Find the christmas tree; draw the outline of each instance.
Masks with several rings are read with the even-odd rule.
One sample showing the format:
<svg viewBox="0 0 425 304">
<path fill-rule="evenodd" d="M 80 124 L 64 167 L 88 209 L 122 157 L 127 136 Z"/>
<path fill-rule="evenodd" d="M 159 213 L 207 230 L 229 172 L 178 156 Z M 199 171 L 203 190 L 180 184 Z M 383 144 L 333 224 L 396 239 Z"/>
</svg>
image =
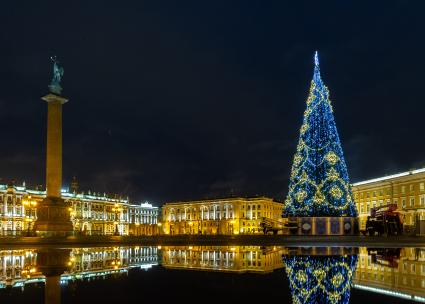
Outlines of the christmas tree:
<svg viewBox="0 0 425 304">
<path fill-rule="evenodd" d="M 321 303 L 349 303 L 350 293 L 350 289 L 354 272 L 357 264 L 357 256 L 352 255 L 346 256 L 283 256 L 285 267 L 290 283 L 290 287 L 294 304 Z"/>
<path fill-rule="evenodd" d="M 353 217 L 357 215 L 343 153 L 334 118 L 332 106 L 329 97 L 329 91 L 323 83 L 320 75 L 318 55 L 316 51 L 314 73 L 307 102 L 307 107 L 304 113 L 303 123 L 300 130 L 300 136 L 292 167 L 289 189 L 283 212 L 285 217 L 322 216 L 346 216 Z"/>
</svg>

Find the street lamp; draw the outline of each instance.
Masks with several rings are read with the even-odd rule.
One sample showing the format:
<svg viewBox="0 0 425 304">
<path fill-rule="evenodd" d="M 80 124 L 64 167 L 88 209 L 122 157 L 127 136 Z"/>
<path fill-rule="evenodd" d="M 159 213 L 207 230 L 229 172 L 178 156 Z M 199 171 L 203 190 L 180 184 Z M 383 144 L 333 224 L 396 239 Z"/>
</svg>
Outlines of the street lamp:
<svg viewBox="0 0 425 304">
<path fill-rule="evenodd" d="M 115 226 L 115 231 L 114 235 L 117 236 L 119 236 L 120 235 L 118 227 L 120 219 L 119 216 L 119 214 L 122 210 L 122 208 L 120 208 L 118 203 L 116 203 L 112 209 L 112 210 L 115 214 L 115 219 L 116 221 L 114 222 Z"/>
<path fill-rule="evenodd" d="M 26 219 L 25 217 L 25 221 L 27 226 L 27 236 L 30 236 L 30 230 L 31 222 L 34 220 L 31 218 L 27 217 Z"/>
<path fill-rule="evenodd" d="M 33 211 L 36 207 L 37 206 L 37 202 L 31 200 L 31 196 L 29 195 L 22 200 L 22 203 L 24 207 L 24 213 L 22 214 L 23 218 L 25 215 L 25 219 L 24 219 L 27 225 L 27 236 L 30 236 L 30 231 L 31 221 L 32 223 L 35 219 L 34 218 Z"/>
</svg>

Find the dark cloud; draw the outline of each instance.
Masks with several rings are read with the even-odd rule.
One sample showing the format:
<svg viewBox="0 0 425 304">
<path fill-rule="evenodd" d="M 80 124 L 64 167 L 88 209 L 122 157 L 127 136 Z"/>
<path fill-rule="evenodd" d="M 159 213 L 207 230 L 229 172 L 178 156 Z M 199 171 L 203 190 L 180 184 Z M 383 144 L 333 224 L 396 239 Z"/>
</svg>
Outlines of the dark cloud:
<svg viewBox="0 0 425 304">
<path fill-rule="evenodd" d="M 40 97 L 46 94 L 51 72 L 50 55 L 56 54 L 65 68 L 64 93 L 71 101 L 64 106 L 64 181 L 67 185 L 74 174 L 79 178 L 82 189 L 128 195 L 137 200 L 150 200 L 159 204 L 165 201 L 229 195 L 267 195 L 282 199 L 287 190 L 290 169 L 312 73 L 312 54 L 317 48 L 320 52 L 322 76 L 329 88 L 352 182 L 424 165 L 423 120 L 425 109 L 422 95 L 425 45 L 421 2 L 387 1 L 383 2 L 331 1 L 318 5 L 308 1 L 287 2 L 229 1 L 137 1 L 119 2 L 91 1 L 62 3 L 9 1 L 0 8 L 0 58 L 0 128 L 2 132 L 0 155 L 0 176 L 3 180 L 14 179 L 34 185 L 44 183 L 44 155 L 46 107 Z"/>
</svg>

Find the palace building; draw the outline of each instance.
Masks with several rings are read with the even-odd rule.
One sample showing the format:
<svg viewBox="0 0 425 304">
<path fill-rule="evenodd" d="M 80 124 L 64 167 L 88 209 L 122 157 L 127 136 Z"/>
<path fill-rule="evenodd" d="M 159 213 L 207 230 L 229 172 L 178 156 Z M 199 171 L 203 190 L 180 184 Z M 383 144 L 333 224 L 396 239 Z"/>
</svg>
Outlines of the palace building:
<svg viewBox="0 0 425 304">
<path fill-rule="evenodd" d="M 257 234 L 262 233 L 260 222 L 263 217 L 275 221 L 282 221 L 282 212 L 283 204 L 266 197 L 238 198 L 209 199 L 205 200 L 167 203 L 162 207 L 162 228 L 160 233 L 174 235 L 183 235 L 187 234 L 194 235 L 210 235 L 221 234 L 225 235 L 242 234 Z"/>
<path fill-rule="evenodd" d="M 397 204 L 399 210 L 405 211 L 404 226 L 409 231 L 417 224 L 424 223 L 425 217 L 425 168 L 373 179 L 355 183 L 352 186 L 354 197 L 360 220 L 360 228 L 364 229 L 366 224 L 367 216 L 370 215 L 370 209 L 374 207 L 386 205 L 390 203 Z"/>
<path fill-rule="evenodd" d="M 128 199 L 114 198 L 110 198 L 105 195 L 77 193 L 71 193 L 67 191 L 62 191 L 62 197 L 67 205 L 69 210 L 74 231 L 86 235 L 152 235 L 157 233 L 157 228 L 158 208 L 146 203 L 138 204 L 130 203 Z M 46 196 L 46 192 L 42 191 L 27 189 L 25 185 L 21 186 L 7 185 L 0 185 L 0 234 L 5 235 L 21 235 L 26 233 L 30 234 L 37 218 L 37 207 Z"/>
</svg>

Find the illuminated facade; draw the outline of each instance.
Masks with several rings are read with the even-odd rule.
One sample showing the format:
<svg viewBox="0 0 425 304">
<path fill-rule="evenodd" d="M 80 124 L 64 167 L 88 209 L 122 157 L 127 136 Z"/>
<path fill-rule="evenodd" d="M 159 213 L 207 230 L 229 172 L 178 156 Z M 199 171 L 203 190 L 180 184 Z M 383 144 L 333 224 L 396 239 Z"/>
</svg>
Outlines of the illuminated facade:
<svg viewBox="0 0 425 304">
<path fill-rule="evenodd" d="M 259 246 L 186 246 L 167 246 L 162 249 L 162 260 L 161 265 L 167 268 L 208 271 L 232 272 L 243 273 L 247 272 L 258 273 L 266 273 L 283 267 L 282 257 L 282 252 L 280 248 L 275 247 L 263 249 Z"/>
<path fill-rule="evenodd" d="M 365 229 L 367 217 L 370 213 L 370 209 L 377 206 L 382 206 L 391 203 L 397 204 L 399 210 L 405 211 L 404 227 L 409 228 L 414 226 L 416 222 L 425 220 L 425 169 L 419 169 L 388 176 L 359 182 L 352 185 L 355 200 L 360 219 L 360 228 Z"/>
<path fill-rule="evenodd" d="M 78 194 L 63 191 L 62 196 L 69 209 L 73 225 L 74 231 L 87 235 L 99 234 L 108 235 L 153 235 L 157 233 L 157 228 L 158 208 L 146 203 L 140 204 L 132 204 L 126 199 L 121 199 L 89 194 Z M 37 218 L 37 207 L 45 197 L 45 191 L 40 191 L 28 189 L 24 186 L 14 186 L 0 185 L 0 233 L 3 235 L 19 235 L 29 233 L 32 231 L 34 223 Z"/>
<path fill-rule="evenodd" d="M 281 214 L 282 214 L 283 204 L 277 202 L 270 198 L 262 197 L 257 197 L 253 198 L 230 198 L 181 202 L 167 203 L 162 207 L 162 220 L 161 233 L 173 235 L 198 235 L 203 234 L 208 235 L 223 234 L 221 235 L 244 234 L 258 234 L 262 233 L 260 225 L 262 217 L 277 221 L 282 221 Z"/>
<path fill-rule="evenodd" d="M 378 250 L 369 251 L 365 248 L 360 248 L 359 260 L 355 274 L 353 283 L 353 287 L 364 290 L 404 299 L 413 300 L 419 302 L 425 302 L 425 249 L 406 248 L 383 253 Z"/>
</svg>

